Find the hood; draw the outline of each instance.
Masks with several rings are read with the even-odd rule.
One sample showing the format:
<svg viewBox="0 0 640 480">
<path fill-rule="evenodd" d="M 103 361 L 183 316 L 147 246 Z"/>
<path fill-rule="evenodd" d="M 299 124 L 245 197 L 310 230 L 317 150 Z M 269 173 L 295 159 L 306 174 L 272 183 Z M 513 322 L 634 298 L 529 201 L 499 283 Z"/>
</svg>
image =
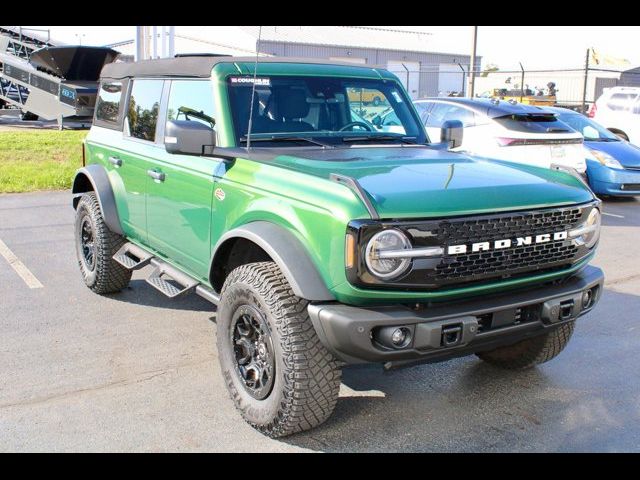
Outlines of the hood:
<svg viewBox="0 0 640 480">
<path fill-rule="evenodd" d="M 585 141 L 585 145 L 589 148 L 607 153 L 620 162 L 624 167 L 640 167 L 640 148 L 625 141 L 605 142 L 601 142 Z"/>
<path fill-rule="evenodd" d="M 370 196 L 382 218 L 394 218 L 448 216 L 575 204 L 591 201 L 594 195 L 577 179 L 568 174 L 547 169 L 499 161 L 473 159 L 465 155 L 426 147 L 360 147 L 344 149 L 296 149 L 295 155 L 291 149 L 283 150 L 259 149 L 260 153 L 248 157 L 319 177 L 328 178 L 333 173 L 349 176 L 357 180 Z"/>
</svg>

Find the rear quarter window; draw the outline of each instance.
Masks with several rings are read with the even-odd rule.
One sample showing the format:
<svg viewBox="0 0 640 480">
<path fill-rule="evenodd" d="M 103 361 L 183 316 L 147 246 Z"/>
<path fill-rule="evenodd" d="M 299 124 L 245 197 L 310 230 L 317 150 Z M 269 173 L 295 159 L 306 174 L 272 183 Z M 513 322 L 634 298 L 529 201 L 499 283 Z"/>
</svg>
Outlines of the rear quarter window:
<svg viewBox="0 0 640 480">
<path fill-rule="evenodd" d="M 628 110 L 638 95 L 634 93 L 614 93 L 608 100 L 606 104 L 609 109 L 615 111 L 623 111 Z"/>
<path fill-rule="evenodd" d="M 129 101 L 127 117 L 129 124 L 129 132 L 131 137 L 152 142 L 155 141 L 156 130 L 163 85 L 163 80 L 134 79 Z"/>
<path fill-rule="evenodd" d="M 506 116 L 498 117 L 492 119 L 509 130 L 520 132 L 533 133 L 561 133 L 574 132 L 574 130 L 566 124 L 557 119 L 555 115 L 550 115 L 544 114 L 540 115 L 522 114 L 514 114 Z"/>
<path fill-rule="evenodd" d="M 95 108 L 95 124 L 101 126 L 112 128 L 120 128 L 122 119 L 123 107 L 123 99 L 125 87 L 122 81 L 107 81 L 101 82 Z"/>
</svg>

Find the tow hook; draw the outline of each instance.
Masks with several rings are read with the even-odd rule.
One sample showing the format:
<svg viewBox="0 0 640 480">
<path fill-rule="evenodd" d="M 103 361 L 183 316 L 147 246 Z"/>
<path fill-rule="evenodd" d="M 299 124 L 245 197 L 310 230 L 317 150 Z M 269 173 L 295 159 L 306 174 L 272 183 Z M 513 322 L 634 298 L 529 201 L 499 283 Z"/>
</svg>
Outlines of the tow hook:
<svg viewBox="0 0 640 480">
<path fill-rule="evenodd" d="M 452 325 L 447 325 L 442 327 L 441 344 L 444 347 L 452 347 L 457 345 L 461 343 L 462 337 L 462 324 L 456 324 Z"/>
<path fill-rule="evenodd" d="M 574 301 L 572 300 L 568 300 L 560 303 L 560 309 L 559 316 L 561 320 L 566 320 L 572 317 L 573 313 Z"/>
</svg>

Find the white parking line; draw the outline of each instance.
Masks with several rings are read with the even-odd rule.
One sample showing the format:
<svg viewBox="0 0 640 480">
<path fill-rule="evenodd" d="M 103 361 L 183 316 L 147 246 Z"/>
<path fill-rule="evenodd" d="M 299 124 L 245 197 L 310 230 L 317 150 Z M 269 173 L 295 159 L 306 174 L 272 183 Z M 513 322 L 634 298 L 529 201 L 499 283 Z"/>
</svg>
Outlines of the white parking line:
<svg viewBox="0 0 640 480">
<path fill-rule="evenodd" d="M 43 288 L 42 284 L 32 273 L 15 255 L 0 238 L 0 254 L 6 259 L 9 264 L 23 280 L 29 288 L 33 289 L 38 288 Z"/>
<path fill-rule="evenodd" d="M 617 218 L 625 218 L 624 216 L 610 213 L 606 212 L 604 212 L 601 214 Z"/>
</svg>

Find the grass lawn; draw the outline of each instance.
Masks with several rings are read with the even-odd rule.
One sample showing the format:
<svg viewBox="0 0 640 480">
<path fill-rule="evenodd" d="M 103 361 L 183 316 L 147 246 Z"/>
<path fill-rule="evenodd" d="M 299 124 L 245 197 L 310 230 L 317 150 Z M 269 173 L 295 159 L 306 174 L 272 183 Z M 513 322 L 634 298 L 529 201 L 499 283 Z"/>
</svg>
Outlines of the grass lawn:
<svg viewBox="0 0 640 480">
<path fill-rule="evenodd" d="M 82 165 L 82 149 L 81 142 L 87 134 L 87 130 L 81 131 L 67 130 L 63 131 L 51 130 L 27 130 L 23 131 L 0 131 L 0 193 L 19 192 L 70 188 L 74 172 Z"/>
</svg>

